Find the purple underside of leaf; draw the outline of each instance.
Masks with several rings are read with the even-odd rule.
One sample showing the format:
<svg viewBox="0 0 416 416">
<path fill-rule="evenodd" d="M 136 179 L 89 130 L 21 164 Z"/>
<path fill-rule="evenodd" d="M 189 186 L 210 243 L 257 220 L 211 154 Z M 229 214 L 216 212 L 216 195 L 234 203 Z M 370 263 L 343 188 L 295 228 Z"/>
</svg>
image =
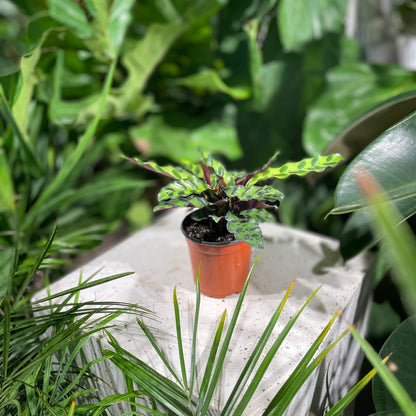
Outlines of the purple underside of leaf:
<svg viewBox="0 0 416 416">
<path fill-rule="evenodd" d="M 243 178 L 237 182 L 236 180 L 236 185 L 246 185 L 247 182 L 256 175 L 265 171 L 265 170 L 269 168 L 276 158 L 277 154 L 275 154 L 264 166 L 253 173 L 247 175 Z"/>
<path fill-rule="evenodd" d="M 268 204 L 261 202 L 257 200 L 249 200 L 247 201 L 239 201 L 238 203 L 234 204 L 234 208 L 239 212 L 251 209 L 275 209 L 279 207 L 280 203 L 281 202 L 277 200 Z"/>
<path fill-rule="evenodd" d="M 203 171 L 205 181 L 209 186 L 213 186 L 211 184 L 210 174 L 211 175 L 210 169 L 201 161 L 199 163 Z"/>
</svg>

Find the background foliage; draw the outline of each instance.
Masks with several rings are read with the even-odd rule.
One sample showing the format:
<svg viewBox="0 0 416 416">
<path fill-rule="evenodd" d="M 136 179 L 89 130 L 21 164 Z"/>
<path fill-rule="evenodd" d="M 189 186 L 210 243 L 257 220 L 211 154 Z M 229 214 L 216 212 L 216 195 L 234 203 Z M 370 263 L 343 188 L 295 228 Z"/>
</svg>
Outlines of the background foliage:
<svg viewBox="0 0 416 416">
<path fill-rule="evenodd" d="M 78 254 L 98 244 L 104 236 L 127 224 L 129 231 L 150 222 L 150 207 L 161 184 L 152 176 L 141 173 L 122 159 L 121 154 L 176 162 L 199 158 L 197 147 L 217 154 L 235 168 L 255 169 L 279 149 L 279 163 L 325 152 L 341 151 L 348 163 L 356 156 L 338 185 L 336 209 L 357 199 L 359 191 L 351 185 L 356 164 L 375 167 L 391 198 L 396 198 L 402 214 L 413 227 L 414 163 L 414 132 L 413 115 L 386 133 L 382 132 L 415 110 L 416 73 L 393 65 L 375 65 L 362 61 L 359 45 L 343 33 L 348 0 L 256 0 L 142 1 L 124 0 L 0 0 L 0 293 L 3 311 L 20 300 L 27 302 L 34 288 L 42 285 L 45 278 L 62 275 L 62 267 Z M 333 197 L 341 170 L 305 182 L 294 179 L 278 185 L 286 196 L 280 210 L 280 220 L 287 224 L 340 238 L 346 258 L 376 242 L 361 211 L 324 218 L 333 206 Z M 391 331 L 408 316 L 384 256 L 378 256 L 374 302 L 369 336 L 378 350 Z M 49 238 L 58 220 L 59 226 L 53 239 Z M 49 256 L 38 256 L 46 245 Z"/>
</svg>

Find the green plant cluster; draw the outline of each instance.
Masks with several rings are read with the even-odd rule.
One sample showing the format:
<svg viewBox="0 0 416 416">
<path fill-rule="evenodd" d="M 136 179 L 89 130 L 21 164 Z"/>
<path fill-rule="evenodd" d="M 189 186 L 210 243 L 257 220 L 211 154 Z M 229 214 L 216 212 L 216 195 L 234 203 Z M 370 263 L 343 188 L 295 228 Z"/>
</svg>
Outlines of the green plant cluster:
<svg viewBox="0 0 416 416">
<path fill-rule="evenodd" d="M 290 162 L 278 167 L 271 167 L 278 154 L 276 154 L 261 168 L 252 173 L 227 171 L 223 165 L 209 154 L 203 153 L 200 162 L 195 164 L 185 164 L 181 167 L 165 166 L 160 166 L 151 161 L 143 162 L 138 157 L 130 160 L 139 166 L 175 180 L 159 190 L 158 203 L 154 210 L 164 210 L 176 207 L 184 207 L 201 208 L 191 217 L 197 221 L 209 219 L 212 228 L 218 236 L 226 232 L 231 233 L 237 241 L 242 241 L 253 247 L 263 248 L 262 232 L 258 222 L 273 221 L 283 195 L 280 191 L 269 185 L 259 184 L 264 181 L 276 179 L 284 179 L 292 175 L 303 176 L 311 172 L 321 172 L 330 167 L 334 167 L 342 160 L 342 156 L 335 154 L 304 159 L 298 162 Z"/>
</svg>

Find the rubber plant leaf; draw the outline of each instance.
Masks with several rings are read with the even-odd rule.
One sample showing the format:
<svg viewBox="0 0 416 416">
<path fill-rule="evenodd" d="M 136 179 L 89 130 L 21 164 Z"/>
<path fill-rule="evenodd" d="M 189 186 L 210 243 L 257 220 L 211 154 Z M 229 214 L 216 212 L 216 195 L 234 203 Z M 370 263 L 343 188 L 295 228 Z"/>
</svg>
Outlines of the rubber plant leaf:
<svg viewBox="0 0 416 416">
<path fill-rule="evenodd" d="M 335 196 L 335 205 L 330 214 L 342 214 L 359 210 L 367 206 L 367 202 L 356 181 L 356 176 L 365 169 L 375 179 L 385 192 L 387 197 L 394 202 L 405 219 L 416 213 L 416 152 L 414 151 L 416 143 L 416 110 L 414 112 L 384 133 L 355 158 L 349 165 L 341 177 L 337 186 Z"/>
<path fill-rule="evenodd" d="M 414 346 L 416 342 L 416 315 L 412 315 L 398 326 L 389 337 L 379 352 L 379 356 L 383 357 L 392 353 L 391 359 L 396 370 L 394 374 L 409 394 L 412 400 L 416 400 L 416 358 L 414 352 Z M 393 410 L 399 411 L 400 407 L 395 400 L 389 390 L 379 377 L 376 377 L 373 382 L 373 398 L 375 407 L 378 412 Z"/>
<path fill-rule="evenodd" d="M 247 182 L 247 186 L 255 185 L 255 183 L 269 179 L 284 179 L 292 175 L 303 176 L 311 172 L 323 172 L 326 168 L 335 166 L 344 158 L 338 154 L 333 154 L 325 156 L 319 156 L 304 159 L 298 162 L 290 162 L 276 168 L 270 167 L 263 171 L 255 175 Z"/>
</svg>

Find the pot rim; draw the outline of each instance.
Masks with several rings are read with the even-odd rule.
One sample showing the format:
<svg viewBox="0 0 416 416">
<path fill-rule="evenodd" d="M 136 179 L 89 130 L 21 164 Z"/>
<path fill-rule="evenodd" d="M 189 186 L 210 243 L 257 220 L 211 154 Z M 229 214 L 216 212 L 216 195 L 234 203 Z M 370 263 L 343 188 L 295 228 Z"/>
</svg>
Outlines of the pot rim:
<svg viewBox="0 0 416 416">
<path fill-rule="evenodd" d="M 184 228 L 184 224 L 188 217 L 190 217 L 194 211 L 185 216 L 181 224 L 181 230 L 184 236 L 189 240 L 202 245 L 213 246 L 230 246 L 242 243 L 244 243 L 243 241 L 237 240 L 232 241 L 228 242 L 215 242 L 200 240 L 190 236 L 187 234 Z"/>
</svg>

